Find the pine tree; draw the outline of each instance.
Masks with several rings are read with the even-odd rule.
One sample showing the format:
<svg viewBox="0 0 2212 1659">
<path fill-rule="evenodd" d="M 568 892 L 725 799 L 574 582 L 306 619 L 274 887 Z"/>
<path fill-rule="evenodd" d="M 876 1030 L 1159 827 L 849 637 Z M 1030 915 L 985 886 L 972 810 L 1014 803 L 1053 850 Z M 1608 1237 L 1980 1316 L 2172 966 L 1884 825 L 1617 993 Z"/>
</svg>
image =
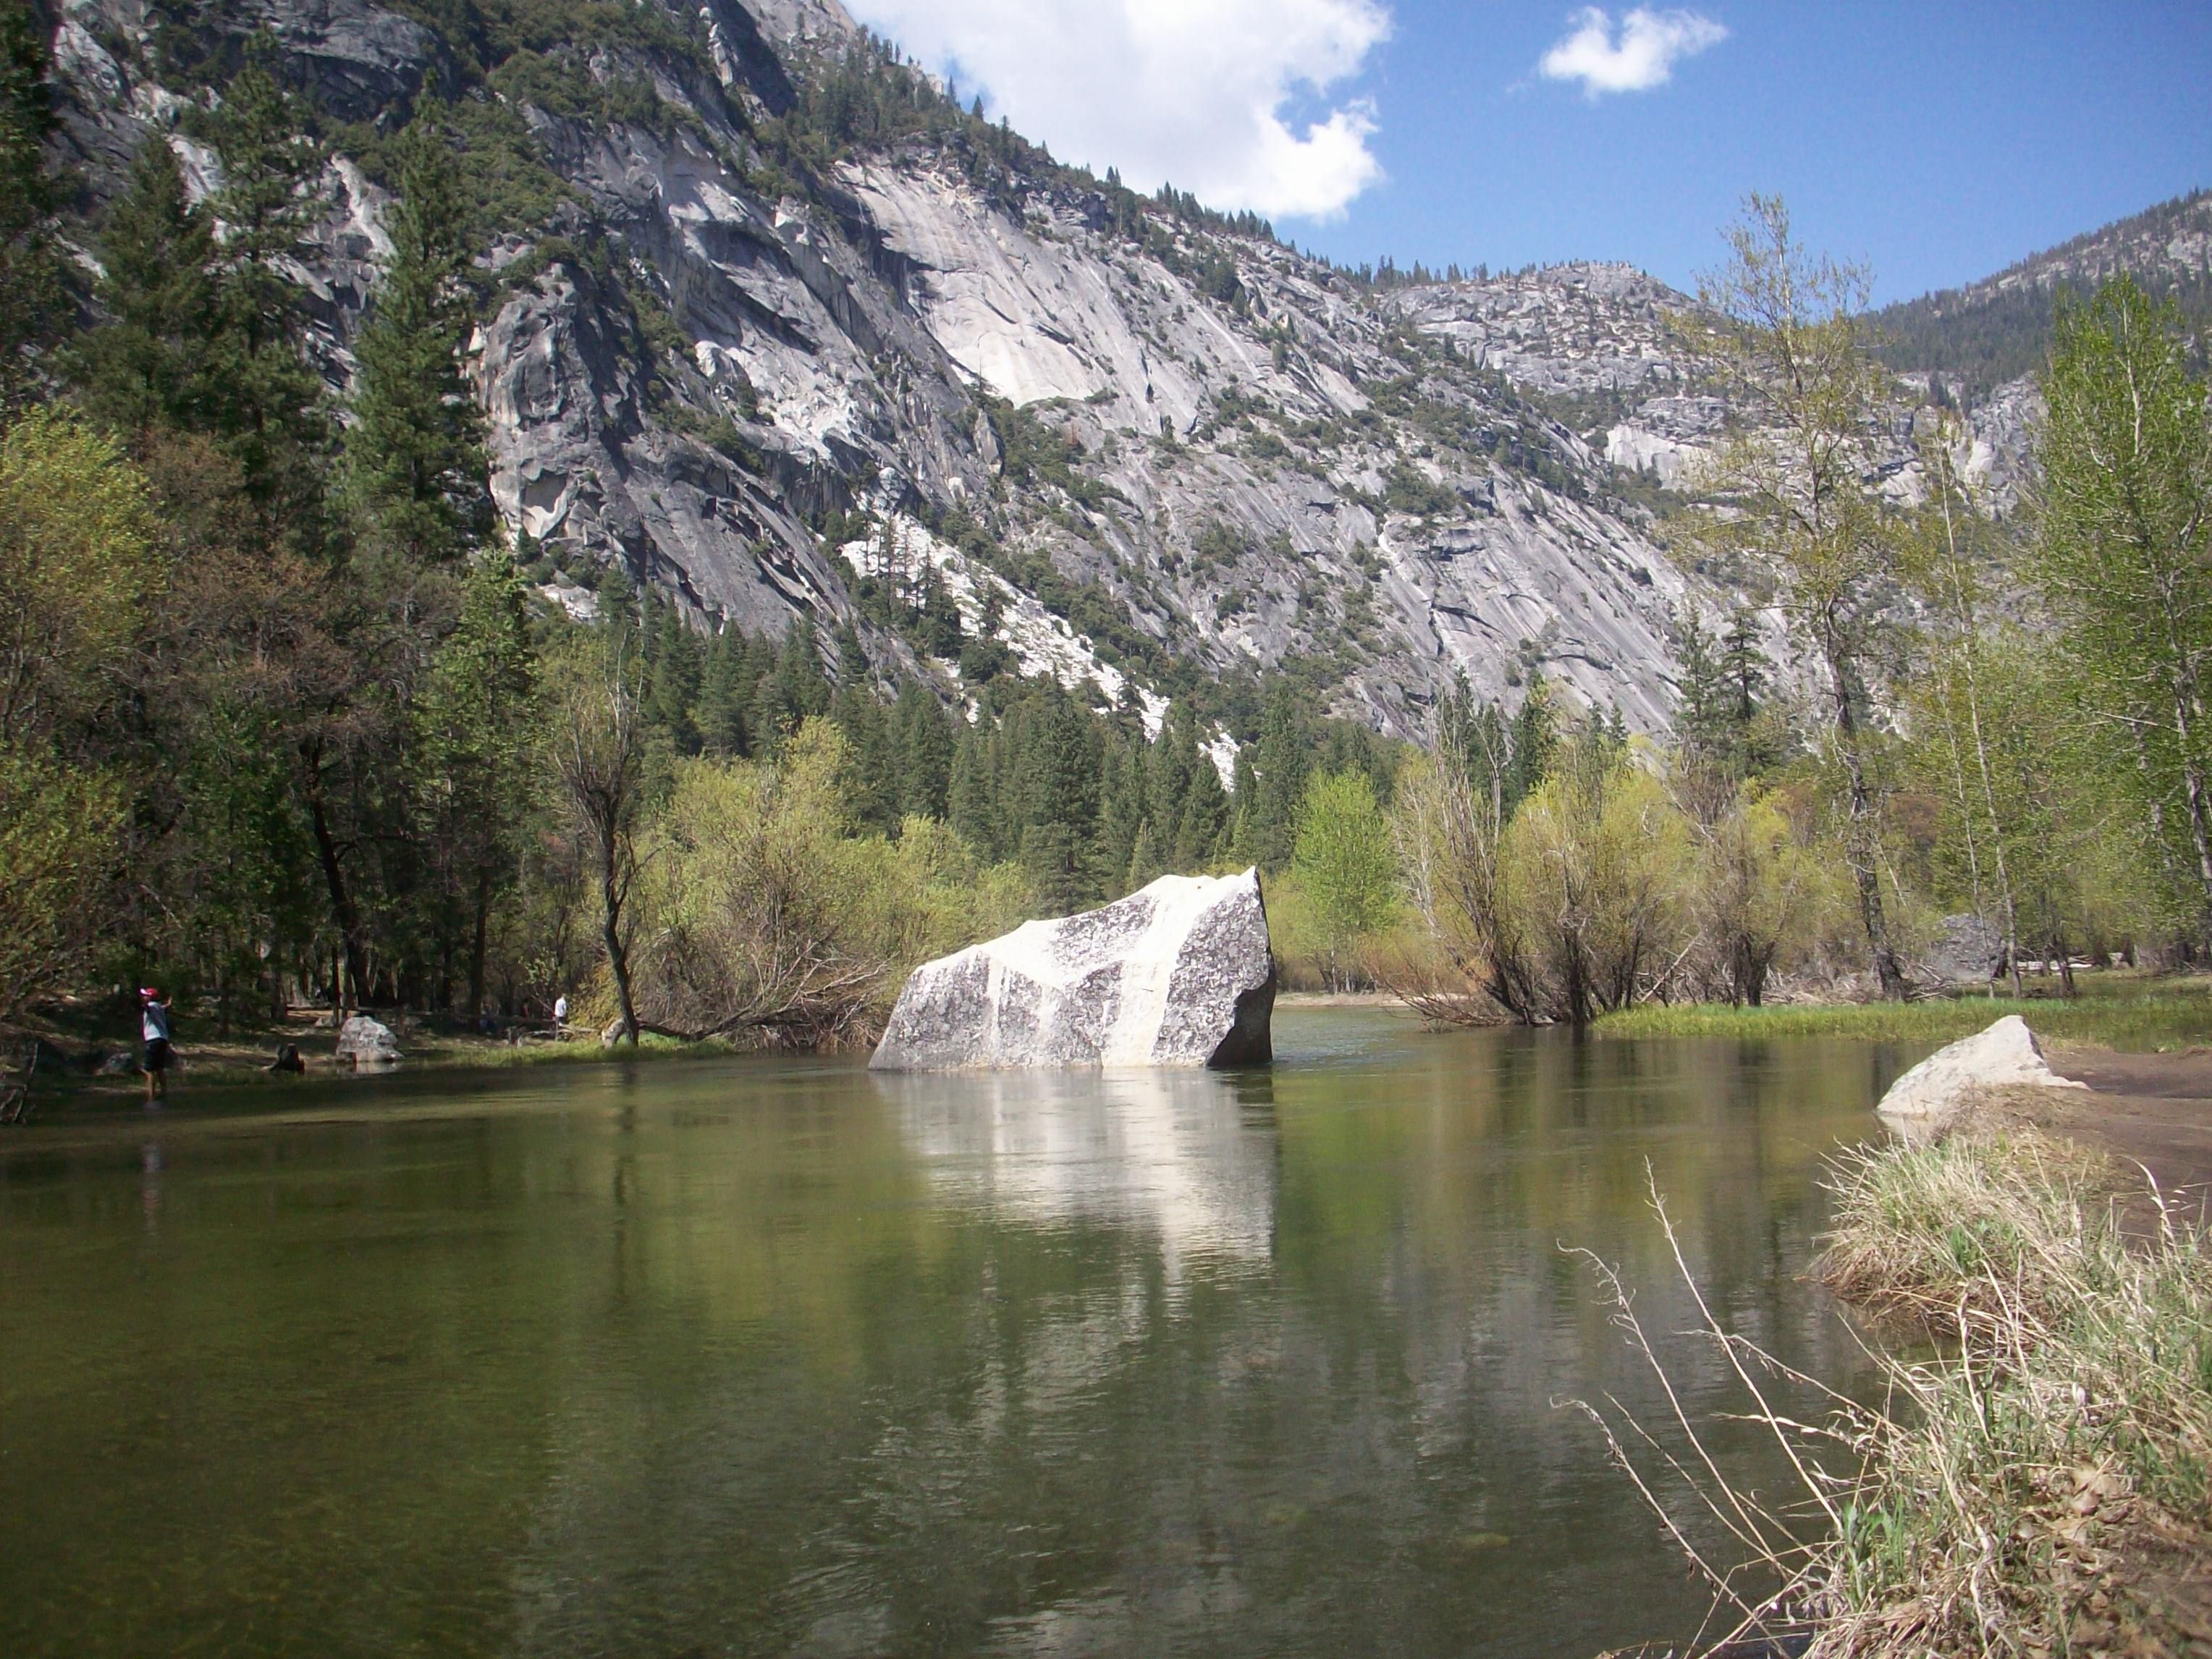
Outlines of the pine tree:
<svg viewBox="0 0 2212 1659">
<path fill-rule="evenodd" d="M 211 203 L 212 214 L 226 228 L 216 290 L 217 324 L 210 371 L 222 389 L 215 431 L 243 476 L 246 494 L 262 516 L 264 539 L 319 553 L 325 547 L 324 464 L 331 434 L 322 382 L 303 356 L 302 289 L 293 274 L 307 255 L 305 234 L 320 207 L 321 147 L 309 131 L 307 112 L 258 58 L 231 80 L 210 128 L 224 167 L 224 185 Z"/>
<path fill-rule="evenodd" d="M 997 809 L 992 789 L 988 736 L 972 727 L 960 732 L 955 744 L 948 794 L 948 821 L 954 830 L 981 859 L 996 863 L 1004 854 L 996 831 Z"/>
<path fill-rule="evenodd" d="M 1127 890 L 1137 891 L 1166 872 L 1158 842 L 1150 820 L 1146 819 L 1139 826 L 1133 845 L 1126 879 Z"/>
<path fill-rule="evenodd" d="M 1520 804 L 1540 787 L 1550 772 L 1560 743 L 1557 708 L 1548 681 L 1540 675 L 1533 678 L 1521 707 L 1515 714 L 1510 726 L 1510 757 L 1504 779 L 1502 821 L 1509 821 Z"/>
<path fill-rule="evenodd" d="M 1679 613 L 1676 629 L 1676 654 L 1680 672 L 1680 700 L 1676 730 L 1685 749 L 1705 763 L 1725 768 L 1729 759 L 1729 738 L 1734 726 L 1734 692 L 1726 665 L 1694 603 Z"/>
<path fill-rule="evenodd" d="M 859 825 L 885 832 L 896 827 L 901 795 L 896 763 L 883 708 L 865 680 L 841 684 L 832 696 L 830 714 L 847 739 L 846 763 L 842 781 L 844 798 Z"/>
<path fill-rule="evenodd" d="M 1198 873 L 1221 855 L 1229 842 L 1231 804 L 1211 757 L 1198 750 L 1196 764 L 1189 769 L 1182 812 L 1176 822 L 1171 854 L 1175 867 L 1184 873 Z"/>
<path fill-rule="evenodd" d="M 1279 870 L 1288 863 L 1294 842 L 1296 817 L 1312 761 L 1313 735 L 1297 689 L 1284 680 L 1269 690 L 1260 739 L 1249 763 L 1253 782 L 1249 794 L 1240 787 L 1237 807 L 1241 817 L 1237 836 L 1241 856 L 1267 870 Z"/>
<path fill-rule="evenodd" d="M 426 817 L 433 866 L 445 875 L 434 928 L 448 936 L 456 916 L 468 916 L 466 1012 L 474 1015 L 483 1008 L 489 922 L 494 896 L 514 878 L 523 816 L 530 803 L 532 769 L 529 752 L 537 676 L 526 580 L 505 548 L 493 548 L 465 573 L 456 626 L 440 647 L 428 684 L 416 708 L 411 755 L 420 773 L 416 795 Z"/>
<path fill-rule="evenodd" d="M 756 697 L 753 727 L 757 745 L 771 754 L 779 750 L 783 741 L 807 718 L 828 712 L 831 690 L 823 672 L 811 624 L 795 617 L 787 629 L 769 672 L 762 678 Z"/>
<path fill-rule="evenodd" d="M 372 297 L 369 316 L 355 345 L 359 373 L 346 451 L 349 495 L 366 544 L 389 549 L 416 570 L 452 564 L 483 539 L 492 524 L 481 410 L 464 371 L 476 302 L 466 282 L 471 259 L 466 216 L 448 148 L 418 123 L 402 136 L 396 179 L 398 195 L 389 224 L 393 249 Z"/>
<path fill-rule="evenodd" d="M 620 564 L 610 563 L 599 570 L 595 592 L 598 620 L 613 636 L 616 646 L 634 656 L 641 656 L 642 605 L 635 585 Z"/>
<path fill-rule="evenodd" d="M 909 684 L 902 690 L 895 710 L 893 742 L 898 757 L 897 769 L 900 783 L 899 814 L 947 820 L 955 741 L 949 718 L 939 701 L 919 685 Z"/>
<path fill-rule="evenodd" d="M 64 325 L 68 299 L 51 227 L 62 192 L 47 163 L 45 142 L 55 125 L 50 104 L 49 14 L 19 0 L 0 10 L 0 405 L 11 410 L 38 392 L 41 377 L 37 354 Z"/>
<path fill-rule="evenodd" d="M 649 725 L 664 733 L 675 753 L 689 756 L 700 752 L 702 739 L 694 709 L 700 697 L 702 672 L 700 642 L 673 602 L 654 597 L 651 601 L 645 715 Z"/>
<path fill-rule="evenodd" d="M 744 635 L 734 623 L 726 623 L 706 653 L 699 696 L 697 725 L 703 750 L 721 757 L 744 757 L 750 751 L 746 720 L 748 690 L 745 682 L 749 648 Z"/>
<path fill-rule="evenodd" d="M 1138 836 L 1145 819 L 1146 746 L 1139 736 L 1133 739 L 1116 731 L 1109 733 L 1105 742 L 1101 781 L 1096 861 L 1109 897 L 1120 897 L 1119 884 L 1131 867 Z"/>
<path fill-rule="evenodd" d="M 94 296 L 106 320 L 82 335 L 70 351 L 69 370 L 87 408 L 117 431 L 133 436 L 142 451 L 155 428 L 205 432 L 216 424 L 222 391 L 210 374 L 210 346 L 217 325 L 215 228 L 208 213 L 189 204 L 181 168 L 167 141 L 158 132 L 147 138 L 133 164 L 129 186 L 111 209 L 98 246 L 102 270 Z"/>
<path fill-rule="evenodd" d="M 1748 731 L 1765 696 L 1769 665 L 1759 641 L 1754 613 L 1747 606 L 1739 605 L 1732 613 L 1729 627 L 1723 641 L 1722 665 L 1733 694 L 1732 718 L 1739 728 Z"/>
</svg>

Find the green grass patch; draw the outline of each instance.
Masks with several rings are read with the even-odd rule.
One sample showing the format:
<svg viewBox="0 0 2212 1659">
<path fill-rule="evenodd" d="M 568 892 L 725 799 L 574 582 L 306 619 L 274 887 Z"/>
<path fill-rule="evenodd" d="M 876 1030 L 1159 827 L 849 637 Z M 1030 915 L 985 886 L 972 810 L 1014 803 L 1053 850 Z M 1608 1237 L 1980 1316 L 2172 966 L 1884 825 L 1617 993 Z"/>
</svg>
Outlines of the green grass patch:
<svg viewBox="0 0 2212 1659">
<path fill-rule="evenodd" d="M 2151 978 L 2116 974 L 2080 976 L 2083 993 L 2075 999 L 1965 996 L 1904 1004 L 1784 1005 L 1752 1008 L 1715 1005 L 1649 1005 L 1601 1017 L 1594 1033 L 1607 1038 L 1703 1037 L 1747 1039 L 1787 1036 L 1832 1036 L 1892 1042 L 1945 1042 L 1974 1034 L 2007 1014 L 2019 1014 L 2045 1042 L 2093 1044 L 2123 1049 L 2154 1050 L 2212 1042 L 2212 978 Z"/>
</svg>

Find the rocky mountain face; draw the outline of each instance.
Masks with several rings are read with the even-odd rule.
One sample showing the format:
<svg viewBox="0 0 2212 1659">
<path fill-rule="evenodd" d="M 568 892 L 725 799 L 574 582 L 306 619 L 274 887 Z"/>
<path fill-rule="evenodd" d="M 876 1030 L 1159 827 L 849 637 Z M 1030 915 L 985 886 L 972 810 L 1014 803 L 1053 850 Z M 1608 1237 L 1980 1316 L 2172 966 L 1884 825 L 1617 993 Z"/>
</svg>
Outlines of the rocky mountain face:
<svg viewBox="0 0 2212 1659">
<path fill-rule="evenodd" d="M 1581 264 L 1475 281 L 1377 290 L 1186 202 L 1134 198 L 953 110 L 926 80 L 867 43 L 832 0 L 709 0 L 692 9 L 540 0 L 547 19 L 496 64 L 472 10 L 340 0 L 66 0 L 55 25 L 65 151 L 96 203 L 149 131 L 164 129 L 203 188 L 217 161 L 175 127 L 220 64 L 262 36 L 332 125 L 328 214 L 310 270 L 326 372 L 341 386 L 385 242 L 372 141 L 424 102 L 451 100 L 468 133 L 506 135 L 467 159 L 544 185 L 498 228 L 483 261 L 496 285 L 476 344 L 501 514 L 558 562 L 547 589 L 581 610 L 591 570 L 611 561 L 677 594 L 702 626 L 857 628 L 881 677 L 920 675 L 960 699 L 998 658 L 1159 714 L 1170 696 L 1215 700 L 1262 671 L 1293 673 L 1330 709 L 1411 736 L 1457 675 L 1508 701 L 1537 672 L 1650 731 L 1670 719 L 1672 615 L 1686 600 L 1723 605 L 1668 562 L 1652 509 L 1716 433 L 1726 411 L 1683 372 L 1666 320 L 1686 298 L 1629 267 Z M 855 139 L 848 106 L 886 90 L 932 115 Z M 2019 442 L 2019 410 L 1991 417 L 1979 464 L 1999 471 Z M 957 610 L 962 645 L 912 624 L 928 593 Z"/>
<path fill-rule="evenodd" d="M 2101 283 L 2126 273 L 2156 297 L 2173 302 L 2203 342 L 2212 331 L 2212 193 L 2199 191 L 2110 224 L 2017 263 L 1983 281 L 1888 307 L 1873 319 L 1889 342 L 1884 356 L 1932 393 L 1948 394 L 1976 409 L 1994 404 L 1990 418 L 1978 422 L 1991 442 L 2002 442 L 2002 428 L 2037 411 L 2032 377 L 2041 366 L 2051 332 L 2055 307 L 2062 296 L 2084 298 Z"/>
<path fill-rule="evenodd" d="M 2002 296 L 2027 291 L 2048 292 L 2057 286 L 2088 287 L 2126 272 L 2152 288 L 2163 289 L 2212 277 L 2212 192 L 2199 191 L 2099 228 L 2028 258 L 1987 278 L 1957 289 L 1944 290 L 1893 309 L 1900 313 L 1910 306 L 1941 316 L 1958 316 L 1986 307 Z"/>
</svg>

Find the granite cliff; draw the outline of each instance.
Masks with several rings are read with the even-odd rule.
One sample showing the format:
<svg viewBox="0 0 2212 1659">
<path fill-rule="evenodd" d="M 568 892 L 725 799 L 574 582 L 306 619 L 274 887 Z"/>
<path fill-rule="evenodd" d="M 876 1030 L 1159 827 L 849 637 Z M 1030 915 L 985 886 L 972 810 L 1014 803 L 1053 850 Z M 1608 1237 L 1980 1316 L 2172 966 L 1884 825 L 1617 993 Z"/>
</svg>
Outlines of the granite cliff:
<svg viewBox="0 0 2212 1659">
<path fill-rule="evenodd" d="M 258 38 L 329 123 L 328 212 L 311 266 L 325 372 L 341 387 L 384 243 L 374 142 L 421 106 L 452 108 L 471 166 L 495 179 L 477 380 L 490 422 L 495 499 L 511 532 L 534 538 L 549 592 L 586 609 L 592 570 L 611 561 L 678 596 L 703 625 L 856 624 L 880 676 L 925 675 L 951 697 L 966 688 L 946 639 L 905 624 L 912 595 L 941 590 L 969 640 L 996 638 L 1002 659 L 1160 711 L 1166 697 L 1288 669 L 1335 711 L 1411 736 L 1457 674 L 1498 696 L 1539 672 L 1651 731 L 1669 720 L 1672 615 L 1686 600 L 1730 602 L 1669 562 L 1654 512 L 1725 416 L 1677 362 L 1666 319 L 1686 299 L 1630 267 L 1582 264 L 1445 283 L 1364 283 L 1182 198 L 1135 198 L 963 112 L 824 0 L 708 0 L 694 9 L 548 0 L 499 12 L 362 0 L 66 0 L 55 21 L 64 156 L 83 182 L 88 223 L 149 131 L 165 131 L 203 187 L 216 163 L 177 120 Z M 2018 398 L 1981 419 L 1977 465 L 2003 476 L 2021 446 Z"/>
</svg>

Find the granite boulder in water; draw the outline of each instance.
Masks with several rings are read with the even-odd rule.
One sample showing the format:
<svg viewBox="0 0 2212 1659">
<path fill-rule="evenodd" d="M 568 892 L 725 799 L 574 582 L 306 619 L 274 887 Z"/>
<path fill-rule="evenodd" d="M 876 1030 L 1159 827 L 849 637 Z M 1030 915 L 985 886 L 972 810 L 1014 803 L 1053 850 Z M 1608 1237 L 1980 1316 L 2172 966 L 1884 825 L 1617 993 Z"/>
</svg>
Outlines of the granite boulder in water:
<svg viewBox="0 0 2212 1659">
<path fill-rule="evenodd" d="M 375 1019 L 358 1014 L 346 1019 L 339 1030 L 334 1055 L 340 1064 L 350 1063 L 356 1069 L 398 1065 L 404 1056 L 396 1036 L 389 1028 Z"/>
<path fill-rule="evenodd" d="M 1978 1034 L 1948 1045 L 1904 1073 L 1887 1091 L 1876 1109 L 1893 1121 L 1916 1121 L 1938 1127 L 1970 1105 L 1979 1090 L 2026 1085 L 2078 1089 L 2085 1087 L 2051 1071 L 2031 1029 L 2018 1015 L 2005 1016 Z"/>
<path fill-rule="evenodd" d="M 1257 871 L 1239 875 L 1216 878 L 1165 876 L 1117 902 L 1061 920 L 1030 921 L 1012 933 L 919 967 L 904 987 L 871 1064 L 886 1071 L 1101 1066 L 1241 1066 L 1268 1063 L 1272 1057 L 1270 1022 L 1276 979 Z"/>
</svg>

